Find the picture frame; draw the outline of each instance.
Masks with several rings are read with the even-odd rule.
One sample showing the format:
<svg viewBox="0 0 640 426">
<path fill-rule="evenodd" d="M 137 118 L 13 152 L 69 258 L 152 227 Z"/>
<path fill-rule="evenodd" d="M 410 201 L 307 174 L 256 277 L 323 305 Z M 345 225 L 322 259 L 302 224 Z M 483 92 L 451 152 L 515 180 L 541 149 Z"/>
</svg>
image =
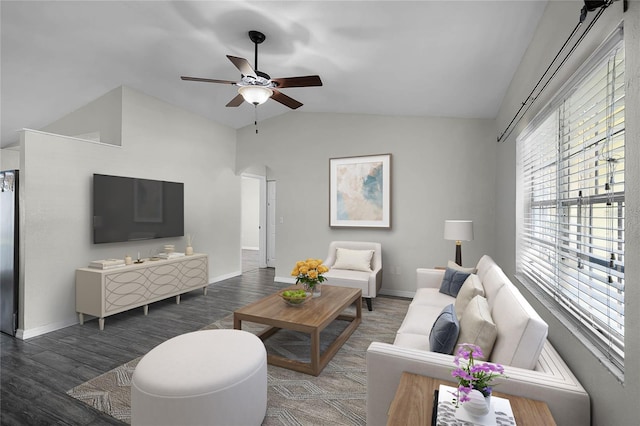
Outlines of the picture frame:
<svg viewBox="0 0 640 426">
<path fill-rule="evenodd" d="M 329 225 L 333 228 L 348 228 L 353 227 L 376 228 L 391 228 L 391 154 L 374 155 L 334 158 L 329 159 L 330 172 L 329 197 Z"/>
</svg>

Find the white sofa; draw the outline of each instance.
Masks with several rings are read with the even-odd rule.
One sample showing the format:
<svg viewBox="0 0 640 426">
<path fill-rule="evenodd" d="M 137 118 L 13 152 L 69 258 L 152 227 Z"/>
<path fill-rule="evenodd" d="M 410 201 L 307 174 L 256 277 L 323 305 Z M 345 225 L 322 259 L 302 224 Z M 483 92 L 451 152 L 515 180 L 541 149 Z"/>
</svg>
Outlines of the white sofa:
<svg viewBox="0 0 640 426">
<path fill-rule="evenodd" d="M 484 256 L 477 265 L 477 275 L 482 284 L 492 317 L 497 329 L 497 337 L 488 360 L 505 366 L 505 373 L 509 378 L 496 387 L 498 391 L 542 401 L 547 403 L 558 426 L 590 425 L 590 402 L 588 394 L 547 339 L 547 326 L 497 264 L 488 256 Z M 367 350 L 367 426 L 385 425 L 390 404 L 394 397 L 401 375 L 405 371 L 445 380 L 452 381 L 453 355 L 431 352 L 429 348 L 429 335 L 432 325 L 444 307 L 455 302 L 455 298 L 439 292 L 440 287 L 445 271 L 438 269 L 417 269 L 417 291 L 393 344 L 373 342 Z"/>
<path fill-rule="evenodd" d="M 327 284 L 331 285 L 361 289 L 369 310 L 372 311 L 372 299 L 375 298 L 382 285 L 382 252 L 380 243 L 357 241 L 334 241 L 329 244 L 328 255 L 323 264 L 331 269 L 324 274 Z M 356 251 L 371 250 L 373 251 L 368 268 L 354 269 L 340 269 L 335 267 L 337 258 L 336 254 L 338 248 L 347 249 Z"/>
</svg>

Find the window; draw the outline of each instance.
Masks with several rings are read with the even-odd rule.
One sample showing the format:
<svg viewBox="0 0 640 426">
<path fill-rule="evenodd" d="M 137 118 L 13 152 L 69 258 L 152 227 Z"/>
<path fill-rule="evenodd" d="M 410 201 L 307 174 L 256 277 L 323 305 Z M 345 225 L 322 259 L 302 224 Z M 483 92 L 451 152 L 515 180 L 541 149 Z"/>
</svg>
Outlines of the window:
<svg viewBox="0 0 640 426">
<path fill-rule="evenodd" d="M 614 365 L 623 371 L 624 351 L 624 250 L 625 246 L 624 225 L 625 210 L 624 153 L 625 136 L 624 47 L 619 34 L 617 40 L 613 40 L 572 79 L 550 105 L 538 116 L 518 139 L 518 229 L 517 276 L 522 282 L 540 287 L 561 308 L 560 313 L 579 323 L 579 328 Z"/>
</svg>

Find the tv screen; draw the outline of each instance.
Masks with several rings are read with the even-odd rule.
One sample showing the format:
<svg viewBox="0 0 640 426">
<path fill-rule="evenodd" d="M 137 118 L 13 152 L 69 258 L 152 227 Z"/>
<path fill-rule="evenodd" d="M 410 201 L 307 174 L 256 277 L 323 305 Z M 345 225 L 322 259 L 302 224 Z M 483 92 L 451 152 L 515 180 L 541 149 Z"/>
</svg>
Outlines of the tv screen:
<svg viewBox="0 0 640 426">
<path fill-rule="evenodd" d="M 100 243 L 118 242 L 180 236 L 184 236 L 184 184 L 180 183 L 125 177 L 93 174 L 93 243 Z"/>
</svg>

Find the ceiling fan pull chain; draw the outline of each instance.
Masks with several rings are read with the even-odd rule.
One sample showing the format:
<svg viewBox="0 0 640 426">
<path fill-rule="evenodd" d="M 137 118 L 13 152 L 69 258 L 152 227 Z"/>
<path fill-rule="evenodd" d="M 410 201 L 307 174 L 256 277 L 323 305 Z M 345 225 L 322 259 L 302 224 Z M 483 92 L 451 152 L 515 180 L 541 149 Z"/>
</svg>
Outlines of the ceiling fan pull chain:
<svg viewBox="0 0 640 426">
<path fill-rule="evenodd" d="M 257 105 L 254 105 L 254 111 L 255 115 L 254 117 L 255 133 L 258 134 L 258 110 Z"/>
</svg>

